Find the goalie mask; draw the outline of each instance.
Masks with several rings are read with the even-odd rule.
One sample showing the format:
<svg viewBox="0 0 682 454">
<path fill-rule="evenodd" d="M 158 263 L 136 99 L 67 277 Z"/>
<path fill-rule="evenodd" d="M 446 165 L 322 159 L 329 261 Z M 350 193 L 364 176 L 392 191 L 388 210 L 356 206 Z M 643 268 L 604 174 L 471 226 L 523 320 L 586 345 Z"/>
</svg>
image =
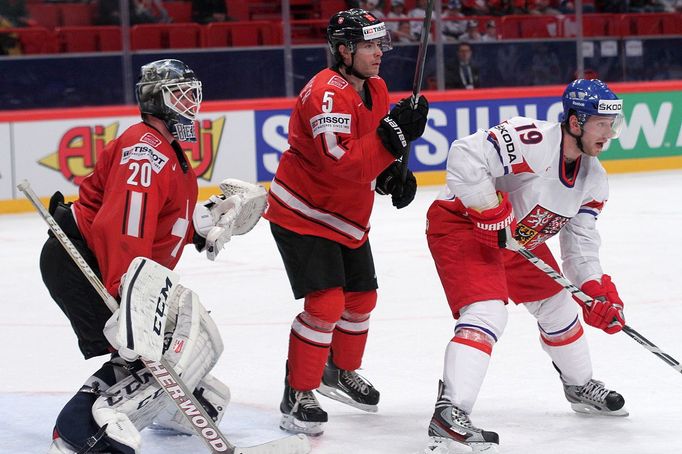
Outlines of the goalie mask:
<svg viewBox="0 0 682 454">
<path fill-rule="evenodd" d="M 354 56 L 357 49 L 356 43 L 363 41 L 372 41 L 376 40 L 382 52 L 388 51 L 392 49 L 390 34 L 387 31 L 385 23 L 371 13 L 362 9 L 357 8 L 345 11 L 341 11 L 331 17 L 327 30 L 327 36 L 329 48 L 337 63 L 343 65 L 343 59 L 339 51 L 339 45 L 344 44 Z M 346 68 L 353 74 L 364 79 L 366 76 L 356 73 L 351 62 L 351 66 Z"/>
<path fill-rule="evenodd" d="M 142 66 L 139 80 L 136 86 L 136 98 L 142 114 L 149 114 L 162 120 L 171 133 L 178 141 L 196 142 L 195 120 L 198 114 L 202 97 L 202 86 L 192 70 L 181 61 L 173 59 L 165 59 L 152 62 Z"/>
<path fill-rule="evenodd" d="M 611 139 L 618 137 L 624 124 L 623 110 L 623 102 L 609 89 L 605 83 L 597 79 L 577 79 L 567 86 L 562 97 L 563 111 L 558 120 L 567 125 L 571 115 L 576 115 L 582 132 L 587 127 L 592 127 L 587 125 L 587 120 L 591 117 L 596 116 L 603 120 L 598 123 L 607 129 L 606 134 Z"/>
</svg>

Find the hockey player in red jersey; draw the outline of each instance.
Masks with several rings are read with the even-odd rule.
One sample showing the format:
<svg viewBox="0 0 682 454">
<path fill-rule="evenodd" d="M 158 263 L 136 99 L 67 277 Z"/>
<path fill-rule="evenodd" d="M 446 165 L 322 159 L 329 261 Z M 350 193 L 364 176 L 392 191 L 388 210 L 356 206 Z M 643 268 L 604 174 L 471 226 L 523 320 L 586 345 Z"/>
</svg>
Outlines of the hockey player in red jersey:
<svg viewBox="0 0 682 454">
<path fill-rule="evenodd" d="M 229 238 L 229 218 L 234 217 L 239 204 L 234 198 L 213 196 L 209 203 L 196 205 L 198 188 L 196 176 L 178 141 L 196 141 L 195 123 L 202 97 L 201 83 L 190 68 L 179 60 L 160 60 L 142 66 L 136 93 L 142 121 L 127 129 L 100 153 L 93 173 L 80 184 L 78 201 L 67 205 L 59 192 L 52 197 L 49 210 L 112 296 L 120 300 L 119 290 L 127 270 L 136 256 L 146 257 L 170 269 L 175 267 L 186 245 L 194 243 L 200 248 L 210 246 L 214 255 Z M 49 453 L 104 452 L 118 454 L 139 452 L 139 431 L 153 422 L 182 431 L 182 424 L 173 424 L 175 411 L 169 399 L 152 387 L 156 385 L 139 361 L 127 362 L 118 355 L 103 332 L 106 323 L 113 315 L 55 237 L 51 233 L 41 252 L 40 266 L 43 279 L 51 295 L 68 318 L 76 335 L 81 352 L 86 359 L 112 353 L 111 357 L 66 405 L 57 418 Z M 218 380 L 202 371 L 210 369 L 222 350 L 220 337 L 205 311 L 201 310 L 210 329 L 198 344 L 209 359 L 197 359 L 194 371 L 187 367 L 183 376 L 189 386 L 191 374 L 196 374 L 190 389 L 201 388 L 208 413 L 220 417 L 229 397 L 229 389 Z M 183 305 L 199 311 L 197 299 Z M 142 414 L 135 402 L 147 397 Z M 157 414 L 169 413 L 165 421 L 157 420 Z M 117 399 L 106 400 L 116 393 Z"/>
<path fill-rule="evenodd" d="M 312 391 L 317 389 L 321 394 L 367 411 L 376 411 L 380 395 L 371 383 L 355 372 L 360 367 L 368 332 L 370 314 L 377 302 L 377 284 L 368 233 L 375 192 L 391 195 L 394 207 L 403 208 L 412 201 L 416 192 L 416 180 L 409 170 L 405 181 L 401 179 L 400 163 L 396 159 L 403 156 L 408 143 L 420 137 L 425 127 L 429 104 L 423 96 L 413 108 L 406 97 L 390 111 L 387 85 L 378 75 L 383 52 L 390 49 L 390 38 L 382 21 L 367 11 L 353 9 L 332 15 L 327 31 L 328 42 L 336 64 L 315 75 L 301 91 L 289 123 L 289 149 L 283 153 L 268 196 L 268 207 L 264 215 L 271 223 L 271 230 L 280 252 L 296 299 L 304 298 L 304 309 L 293 321 L 290 336 L 284 395 L 280 407 L 282 414 L 281 428 L 292 432 L 320 435 L 328 418 Z"/>
<path fill-rule="evenodd" d="M 568 292 L 518 254 L 505 248 L 511 236 L 557 270 L 558 266 L 544 241 L 559 232 L 564 274 L 594 300 L 594 305 L 582 307 L 584 322 L 613 335 L 624 327 L 623 305 L 612 279 L 602 271 L 598 254 L 600 239 L 596 226 L 596 219 L 608 197 L 606 173 L 597 158 L 610 138 L 617 137 L 623 123 L 621 100 L 601 81 L 579 79 L 568 85 L 563 95 L 563 113 L 560 123 L 517 117 L 455 141 L 450 148 L 447 163 L 447 186 L 427 213 L 427 240 L 453 316 L 457 320 L 453 337 L 446 348 L 443 379 L 440 383 L 435 411 L 428 430 L 434 452 L 439 445 L 448 448 L 453 441 L 466 444 L 477 450 L 498 448 L 498 434 L 475 427 L 469 417 L 486 373 L 493 347 L 502 334 L 506 325 L 508 300 L 521 304 L 537 319 L 542 348 L 547 352 L 560 376 L 566 397 L 575 411 L 600 415 L 627 416 L 623 397 L 592 378 L 592 367 L 587 344 L 577 312 L 577 305 Z"/>
</svg>

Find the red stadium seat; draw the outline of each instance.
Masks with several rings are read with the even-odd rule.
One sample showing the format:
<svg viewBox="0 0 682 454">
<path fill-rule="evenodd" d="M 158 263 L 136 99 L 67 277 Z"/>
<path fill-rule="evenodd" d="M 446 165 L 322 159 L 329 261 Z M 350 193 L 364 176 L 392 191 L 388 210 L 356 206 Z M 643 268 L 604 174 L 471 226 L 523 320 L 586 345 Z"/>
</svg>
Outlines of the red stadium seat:
<svg viewBox="0 0 682 454">
<path fill-rule="evenodd" d="M 163 6 L 166 10 L 174 23 L 183 23 L 192 22 L 192 3 L 188 1 L 164 1 Z"/>
<path fill-rule="evenodd" d="M 195 23 L 186 23 L 184 24 L 167 24 L 165 28 L 165 32 L 167 35 L 167 47 L 172 49 L 183 48 L 198 48 L 202 47 L 202 30 L 201 26 Z"/>
<path fill-rule="evenodd" d="M 240 21 L 246 21 L 250 20 L 250 16 L 248 2 L 244 0 L 225 0 L 225 3 L 227 14 L 230 18 Z"/>
<path fill-rule="evenodd" d="M 121 42 L 121 29 L 117 26 L 76 26 L 74 27 L 61 27 L 56 29 L 59 45 L 60 52 L 77 52 L 120 51 L 122 47 Z"/>
<path fill-rule="evenodd" d="M 59 5 L 61 17 L 61 26 L 85 26 L 93 24 L 94 9 L 95 5 L 90 3 L 65 3 Z"/>
<path fill-rule="evenodd" d="M 206 47 L 217 47 L 273 45 L 282 42 L 278 38 L 274 29 L 275 25 L 265 21 L 249 21 L 245 22 L 231 22 L 211 23 L 206 26 Z"/>
<path fill-rule="evenodd" d="M 194 23 L 187 23 L 183 24 L 142 24 L 136 25 L 131 28 L 131 50 L 152 49 L 177 48 L 197 48 L 202 46 L 201 33 L 202 27 Z"/>
<path fill-rule="evenodd" d="M 21 48 L 22 54 L 42 54 L 55 53 L 57 50 L 57 42 L 54 32 L 43 27 L 29 27 L 27 28 L 8 28 L 0 30 L 0 34 L 8 34 L 16 36 L 18 38 Z"/>
<path fill-rule="evenodd" d="M 30 17 L 39 25 L 46 28 L 51 29 L 61 25 L 61 16 L 59 6 L 60 5 L 47 3 L 37 3 L 33 4 L 27 4 L 27 9 Z"/>
<path fill-rule="evenodd" d="M 153 49 L 160 49 L 164 48 L 163 41 L 164 29 L 165 25 L 153 24 L 138 24 L 130 28 L 131 48 L 132 50 Z"/>
<path fill-rule="evenodd" d="M 59 50 L 61 52 L 67 53 L 88 52 L 95 52 L 98 50 L 97 45 L 97 35 L 93 27 L 59 27 L 55 29 L 58 38 Z"/>
<path fill-rule="evenodd" d="M 98 26 L 97 28 L 99 44 L 99 50 L 103 52 L 113 52 L 122 50 L 122 39 L 121 28 L 118 26 Z"/>
<path fill-rule="evenodd" d="M 623 30 L 624 34 L 637 35 L 646 35 L 657 36 L 665 34 L 678 34 L 682 32 L 682 14 L 678 13 L 642 13 L 640 14 L 625 14 L 621 16 Z"/>
</svg>

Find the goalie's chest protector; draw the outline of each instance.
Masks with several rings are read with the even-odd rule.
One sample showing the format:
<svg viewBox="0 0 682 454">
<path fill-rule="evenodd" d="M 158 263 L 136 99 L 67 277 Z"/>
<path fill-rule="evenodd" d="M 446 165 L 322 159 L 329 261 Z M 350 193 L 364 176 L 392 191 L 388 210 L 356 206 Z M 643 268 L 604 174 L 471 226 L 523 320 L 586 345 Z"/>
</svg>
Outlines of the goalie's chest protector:
<svg viewBox="0 0 682 454">
<path fill-rule="evenodd" d="M 369 220 L 374 200 L 374 179 L 393 159 L 383 146 L 375 130 L 388 111 L 388 92 L 384 81 L 377 77 L 366 79 L 365 86 L 368 102 L 364 102 L 356 90 L 336 72 L 326 68 L 316 75 L 301 92 L 289 123 L 289 149 L 283 154 L 270 190 L 268 208 L 264 216 L 269 220 L 297 233 L 324 237 L 353 248 L 365 242 L 369 228 Z"/>
</svg>

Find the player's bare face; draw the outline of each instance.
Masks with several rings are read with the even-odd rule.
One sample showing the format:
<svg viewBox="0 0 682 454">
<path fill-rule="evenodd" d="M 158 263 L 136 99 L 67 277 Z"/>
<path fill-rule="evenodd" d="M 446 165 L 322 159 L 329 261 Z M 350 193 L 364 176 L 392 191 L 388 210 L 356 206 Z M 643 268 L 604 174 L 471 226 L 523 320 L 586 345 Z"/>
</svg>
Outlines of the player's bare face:
<svg viewBox="0 0 682 454">
<path fill-rule="evenodd" d="M 581 139 L 583 146 L 583 152 L 590 156 L 597 156 L 602 152 L 608 141 L 610 139 L 614 137 L 614 118 L 610 117 L 594 116 L 590 116 L 583 126 L 583 134 Z"/>
<path fill-rule="evenodd" d="M 371 41 L 361 41 L 356 44 L 356 50 L 353 64 L 356 71 L 368 77 L 378 76 L 381 62 L 382 52 L 379 40 L 373 40 Z"/>
</svg>

